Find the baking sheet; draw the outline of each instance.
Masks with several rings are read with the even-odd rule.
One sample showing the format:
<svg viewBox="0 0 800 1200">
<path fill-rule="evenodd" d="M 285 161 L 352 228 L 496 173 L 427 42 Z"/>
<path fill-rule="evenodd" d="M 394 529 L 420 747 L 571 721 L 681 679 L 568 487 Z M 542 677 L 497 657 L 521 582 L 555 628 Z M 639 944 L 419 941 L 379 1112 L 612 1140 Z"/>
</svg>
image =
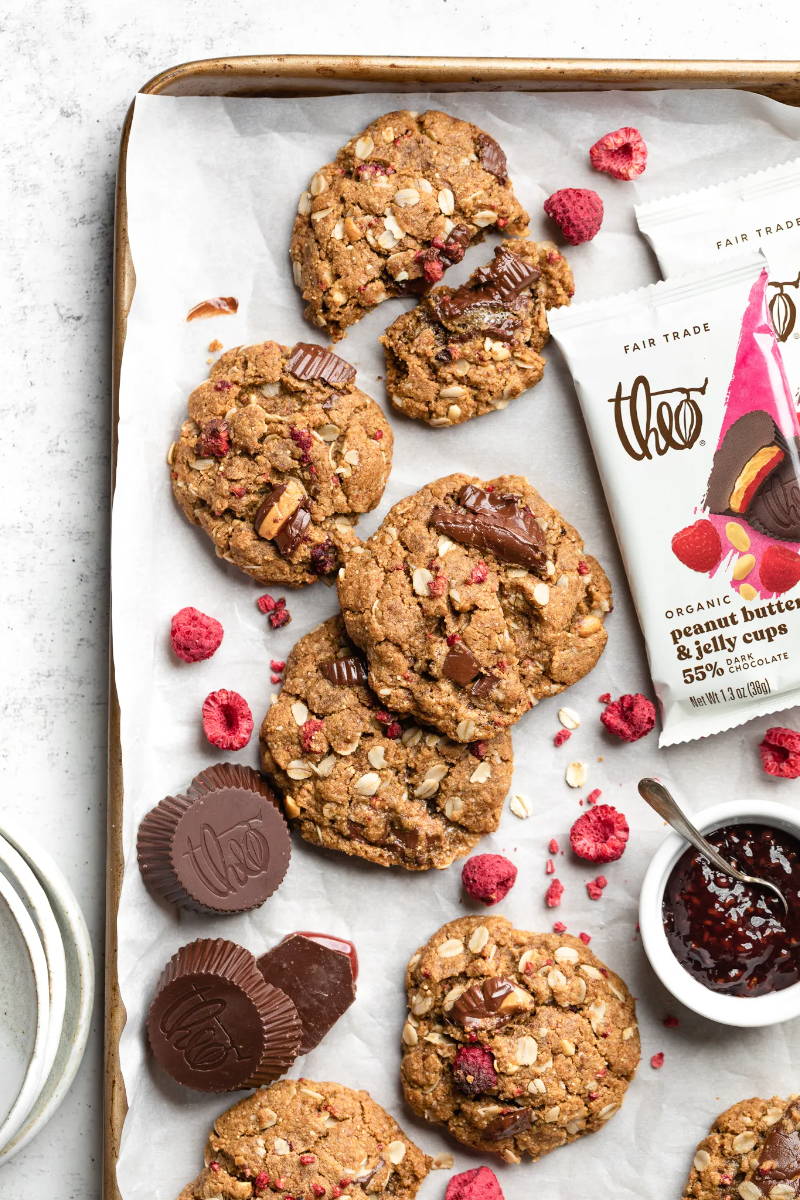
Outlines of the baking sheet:
<svg viewBox="0 0 800 1200">
<path fill-rule="evenodd" d="M 285 658 L 294 640 L 336 610 L 335 594 L 321 586 L 288 596 L 293 624 L 273 633 L 254 606 L 262 589 L 213 556 L 205 536 L 185 522 L 172 503 L 164 458 L 191 389 L 205 376 L 210 339 L 233 345 L 270 337 L 289 343 L 309 336 L 285 256 L 296 200 L 311 174 L 355 131 L 391 107 L 441 107 L 479 123 L 504 144 L 519 197 L 533 215 L 533 234 L 550 235 L 540 211 L 543 198 L 560 186 L 594 186 L 607 206 L 602 237 L 569 253 L 582 299 L 636 286 L 657 278 L 654 261 L 635 229 L 633 202 L 796 156 L 800 113 L 748 93 L 650 93 L 646 94 L 377 96 L 292 100 L 138 97 L 127 156 L 129 242 L 137 280 L 123 361 L 112 557 L 114 653 L 122 723 L 125 873 L 120 907 L 118 971 L 128 1022 L 120 1044 L 129 1107 L 117 1170 L 122 1200 L 171 1200 L 201 1166 L 203 1143 L 212 1118 L 236 1097 L 207 1097 L 181 1089 L 154 1067 L 146 1049 L 142 1020 L 162 965 L 178 946 L 196 936 L 230 936 L 258 952 L 294 928 L 323 928 L 356 941 L 362 962 L 358 1001 L 319 1049 L 297 1064 L 295 1073 L 367 1088 L 431 1154 L 453 1151 L 458 1170 L 479 1160 L 404 1111 L 397 1080 L 405 961 L 440 924 L 464 912 L 457 867 L 424 875 L 389 872 L 296 843 L 288 879 L 267 905 L 249 916 L 226 919 L 179 914 L 154 902 L 140 882 L 134 852 L 136 826 L 146 810 L 209 762 L 230 757 L 256 765 L 256 742 L 236 756 L 220 755 L 204 741 L 198 716 L 202 700 L 213 688 L 232 687 L 247 696 L 258 723 L 270 699 L 269 658 Z M 598 694 L 648 689 L 641 643 L 600 489 L 568 377 L 553 346 L 545 382 L 504 411 L 451 430 L 432 430 L 395 418 L 395 465 L 381 507 L 361 522 L 366 535 L 395 500 L 449 470 L 524 473 L 580 529 L 617 587 L 608 648 L 598 668 L 564 698 L 584 722 L 564 748 L 553 749 L 558 701 L 543 703 L 515 728 L 515 790 L 530 798 L 534 815 L 522 822 L 506 808 L 500 830 L 480 847 L 511 855 L 521 870 L 517 885 L 499 910 L 523 928 L 549 928 L 555 918 L 593 935 L 592 948 L 625 977 L 638 998 L 644 1061 L 622 1110 L 605 1129 L 533 1165 L 497 1168 L 508 1200 L 526 1200 L 534 1184 L 556 1200 L 574 1196 L 576 1177 L 621 1200 L 642 1196 L 642 1148 L 647 1146 L 647 1196 L 677 1196 L 695 1144 L 716 1112 L 742 1096 L 795 1090 L 800 1030 L 790 1025 L 757 1032 L 720 1029 L 679 1009 L 652 977 L 636 936 L 636 896 L 649 856 L 663 834 L 635 793 L 635 782 L 644 772 L 665 775 L 697 806 L 729 794 L 796 800 L 797 786 L 762 776 L 754 749 L 767 720 L 702 743 L 658 752 L 654 736 L 631 747 L 612 742 L 600 732 Z M 562 856 L 557 869 L 567 891 L 559 911 L 544 908 L 546 842 L 565 835 L 587 790 L 596 787 L 630 816 L 633 837 L 623 860 L 605 869 L 610 883 L 601 902 L 589 902 L 583 884 L 596 873 Z M 622 184 L 589 171 L 585 150 L 600 133 L 623 124 L 638 124 L 650 145 L 650 167 L 636 184 Z M 226 638 L 213 659 L 192 666 L 175 662 L 168 647 L 169 617 L 188 603 L 217 616 Z M 337 348 L 359 368 L 359 384 L 384 402 L 377 335 L 408 302 L 392 300 L 365 318 Z M 238 316 L 185 324 L 185 314 L 196 301 L 219 294 L 238 296 Z M 589 780 L 581 794 L 566 787 L 563 772 L 572 758 L 589 764 Z M 485 242 L 447 277 L 457 281 L 492 253 Z M 435 1175 L 424 1184 L 422 1200 L 440 1194 L 445 1178 Z M 662 1049 L 667 1059 L 661 1072 L 649 1068 L 649 1056 Z M 680 1016 L 677 1030 L 662 1027 L 667 1013 Z"/>
</svg>

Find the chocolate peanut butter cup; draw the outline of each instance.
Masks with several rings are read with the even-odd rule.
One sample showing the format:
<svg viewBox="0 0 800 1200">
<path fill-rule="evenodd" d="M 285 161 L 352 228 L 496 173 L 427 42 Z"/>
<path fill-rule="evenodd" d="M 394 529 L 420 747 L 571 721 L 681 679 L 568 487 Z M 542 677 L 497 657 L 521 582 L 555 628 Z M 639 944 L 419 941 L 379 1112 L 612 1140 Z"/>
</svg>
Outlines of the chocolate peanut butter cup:
<svg viewBox="0 0 800 1200">
<path fill-rule="evenodd" d="M 800 437 L 795 437 L 793 441 L 795 457 L 788 453 L 784 459 L 756 495 L 748 511 L 748 521 L 756 529 L 770 537 L 785 541 L 800 542 L 800 479 L 797 474 L 800 461 Z"/>
<path fill-rule="evenodd" d="M 267 982 L 278 986 L 289 995 L 296 1007 L 303 1027 L 300 1053 L 305 1054 L 317 1045 L 355 1000 L 358 965 L 355 948 L 349 941 L 317 933 L 301 931 L 289 935 L 257 960 L 258 966 Z"/>
<path fill-rule="evenodd" d="M 246 912 L 264 903 L 282 883 L 290 861 L 291 843 L 287 825 L 278 808 L 273 793 L 254 771 L 222 764 L 201 773 L 192 783 L 186 795 L 168 796 L 146 815 L 138 829 L 137 854 L 143 880 L 150 891 L 183 908 L 214 914 Z"/>
<path fill-rule="evenodd" d="M 772 417 L 764 410 L 754 410 L 745 414 L 732 424 L 725 434 L 714 456 L 706 493 L 705 504 L 712 513 L 746 515 L 759 490 L 783 461 L 785 456 L 784 442 Z"/>
<path fill-rule="evenodd" d="M 218 1092 L 268 1084 L 287 1071 L 299 1052 L 302 1026 L 295 1006 L 284 992 L 266 982 L 251 953 L 226 939 L 199 939 L 179 949 L 162 972 L 147 1018 L 148 1038 L 156 1060 L 177 1082 L 201 1091 Z"/>
</svg>

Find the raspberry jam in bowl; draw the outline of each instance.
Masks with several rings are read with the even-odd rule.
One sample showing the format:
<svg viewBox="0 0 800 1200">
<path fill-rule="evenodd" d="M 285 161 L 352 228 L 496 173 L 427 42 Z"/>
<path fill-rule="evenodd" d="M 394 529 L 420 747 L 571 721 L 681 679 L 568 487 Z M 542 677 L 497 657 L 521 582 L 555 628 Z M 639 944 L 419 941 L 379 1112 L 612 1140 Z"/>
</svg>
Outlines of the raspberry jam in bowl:
<svg viewBox="0 0 800 1200">
<path fill-rule="evenodd" d="M 763 1026 L 800 1016 L 800 817 L 789 807 L 766 801 L 731 801 L 694 814 L 693 821 L 723 857 L 748 874 L 773 882 L 788 901 L 788 914 L 777 899 L 762 889 L 741 883 L 719 871 L 675 833 L 669 835 L 654 856 L 643 882 L 640 903 L 640 924 L 644 949 L 658 977 L 677 999 L 696 1012 L 720 1023 L 737 1026 Z"/>
</svg>

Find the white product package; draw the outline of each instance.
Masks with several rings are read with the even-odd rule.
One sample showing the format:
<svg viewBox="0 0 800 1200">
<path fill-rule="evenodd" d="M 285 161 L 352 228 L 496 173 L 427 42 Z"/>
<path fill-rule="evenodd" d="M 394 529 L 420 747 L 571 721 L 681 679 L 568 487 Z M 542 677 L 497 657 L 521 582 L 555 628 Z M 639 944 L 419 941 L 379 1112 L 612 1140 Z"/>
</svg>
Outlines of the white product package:
<svg viewBox="0 0 800 1200">
<path fill-rule="evenodd" d="M 761 249 L 769 264 L 768 297 L 769 312 L 778 338 L 796 401 L 800 404 L 800 208 L 800 157 L 767 169 L 712 186 L 639 204 L 635 208 L 637 223 L 653 247 L 665 278 L 695 269 L 703 261 L 717 266 L 731 253 Z"/>
<path fill-rule="evenodd" d="M 646 642 L 653 680 L 662 708 L 661 745 L 669 745 L 729 729 L 756 716 L 788 708 L 800 699 L 800 427 L 769 314 L 767 270 L 762 254 L 746 254 L 704 270 L 603 301 L 592 301 L 551 315 L 551 329 L 569 361 L 598 464 Z"/>
</svg>

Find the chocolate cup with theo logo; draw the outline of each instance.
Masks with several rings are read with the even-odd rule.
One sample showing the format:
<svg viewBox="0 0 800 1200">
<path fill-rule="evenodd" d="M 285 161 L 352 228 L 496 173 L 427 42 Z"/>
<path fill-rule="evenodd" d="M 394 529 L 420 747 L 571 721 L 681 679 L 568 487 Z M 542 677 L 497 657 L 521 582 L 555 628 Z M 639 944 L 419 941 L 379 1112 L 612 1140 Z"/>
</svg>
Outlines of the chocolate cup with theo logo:
<svg viewBox="0 0 800 1200">
<path fill-rule="evenodd" d="M 199 939 L 179 949 L 162 972 L 147 1018 L 147 1030 L 151 1049 L 159 1064 L 180 1084 L 205 1092 L 219 1092 L 266 1085 L 285 1073 L 298 1054 L 303 1029 L 296 1008 L 283 991 L 266 983 L 251 953 L 226 939 Z"/>
<path fill-rule="evenodd" d="M 221 783 L 224 774 L 204 779 L 221 768 L 212 768 L 194 780 L 186 795 L 165 797 L 142 821 L 137 838 L 137 853 L 142 877 L 148 889 L 180 907 L 211 914 L 242 913 L 263 904 L 282 882 L 288 868 L 291 846 L 288 828 L 263 780 L 259 792 L 242 786 L 209 786 Z"/>
</svg>

